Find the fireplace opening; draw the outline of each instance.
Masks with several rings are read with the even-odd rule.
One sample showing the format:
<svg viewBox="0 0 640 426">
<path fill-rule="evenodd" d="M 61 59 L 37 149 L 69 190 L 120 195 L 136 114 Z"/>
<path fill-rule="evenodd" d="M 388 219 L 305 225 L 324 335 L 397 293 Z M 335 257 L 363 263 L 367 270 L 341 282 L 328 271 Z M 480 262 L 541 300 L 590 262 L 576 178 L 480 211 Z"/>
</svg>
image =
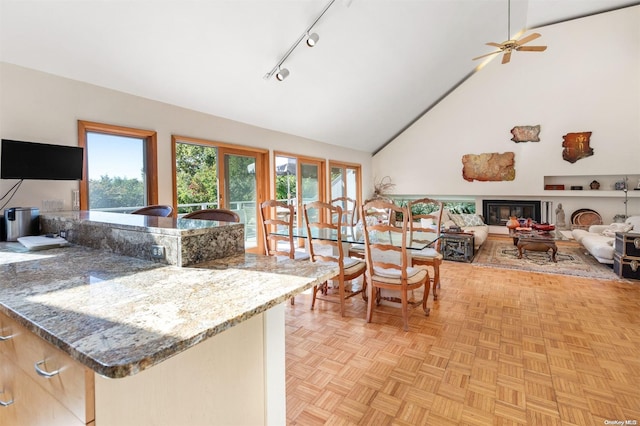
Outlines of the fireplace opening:
<svg viewBox="0 0 640 426">
<path fill-rule="evenodd" d="M 540 223 L 541 221 L 541 201 L 535 201 L 501 200 L 483 200 L 483 213 L 485 221 L 488 225 L 494 225 L 505 226 L 510 217 L 514 216 L 519 219 L 522 218 L 526 219 L 530 218 L 534 221 Z"/>
</svg>

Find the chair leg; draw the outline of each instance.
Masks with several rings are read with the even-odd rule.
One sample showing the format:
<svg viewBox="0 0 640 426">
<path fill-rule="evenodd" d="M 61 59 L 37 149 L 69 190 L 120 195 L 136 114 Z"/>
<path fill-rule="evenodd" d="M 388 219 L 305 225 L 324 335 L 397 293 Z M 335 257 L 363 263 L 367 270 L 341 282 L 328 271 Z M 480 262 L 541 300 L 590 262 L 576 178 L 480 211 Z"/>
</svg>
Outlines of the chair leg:
<svg viewBox="0 0 640 426">
<path fill-rule="evenodd" d="M 367 312 L 367 316 L 366 318 L 368 324 L 372 321 L 372 315 L 374 299 L 376 290 L 378 290 L 374 287 L 376 286 L 370 285 L 368 289 L 368 295 Z"/>
<path fill-rule="evenodd" d="M 362 290 L 361 294 L 364 301 L 367 302 L 368 300 L 367 285 L 366 276 L 364 273 L 362 276 Z"/>
<path fill-rule="evenodd" d="M 313 292 L 312 299 L 311 310 L 313 310 L 315 306 L 316 299 L 317 295 L 318 287 L 317 285 L 313 287 Z"/>
<path fill-rule="evenodd" d="M 345 284 L 344 280 L 342 276 L 341 275 L 338 279 L 340 303 L 341 316 L 344 317 L 345 313 L 346 306 L 344 305 L 346 304 L 345 297 Z"/>
<path fill-rule="evenodd" d="M 402 311 L 403 327 L 404 331 L 408 331 L 408 296 L 407 292 L 403 291 L 401 293 L 401 307 Z"/>
<path fill-rule="evenodd" d="M 430 286 L 430 282 L 429 277 L 427 272 L 427 279 L 425 283 L 425 285 L 422 303 L 422 307 L 424 311 L 426 316 L 429 316 L 430 312 L 430 310 L 427 306 L 427 302 L 429 294 Z M 435 278 L 434 280 L 434 288 L 435 286 Z M 435 301 L 435 296 L 434 299 Z"/>
<path fill-rule="evenodd" d="M 434 272 L 433 286 L 432 288 L 434 301 L 438 300 L 438 296 L 437 289 L 440 288 L 440 274 L 439 270 L 440 262 L 436 261 L 433 266 Z"/>
</svg>

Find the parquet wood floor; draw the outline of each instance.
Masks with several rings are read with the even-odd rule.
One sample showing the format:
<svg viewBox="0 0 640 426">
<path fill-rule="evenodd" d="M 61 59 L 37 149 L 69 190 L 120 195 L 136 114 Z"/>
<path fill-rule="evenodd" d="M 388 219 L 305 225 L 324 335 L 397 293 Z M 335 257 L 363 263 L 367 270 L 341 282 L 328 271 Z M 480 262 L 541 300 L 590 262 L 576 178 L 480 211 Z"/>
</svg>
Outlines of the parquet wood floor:
<svg viewBox="0 0 640 426">
<path fill-rule="evenodd" d="M 296 296 L 296 304 L 286 308 L 287 423 L 291 425 L 337 424 L 342 425 L 592 425 L 640 423 L 640 282 L 628 280 L 604 280 L 488 268 L 464 263 L 444 262 L 441 271 L 442 286 L 438 302 L 429 297 L 430 316 L 426 317 L 420 309 L 412 310 L 409 332 L 403 332 L 399 308 L 381 307 L 374 313 L 372 324 L 365 323 L 366 303 L 359 297 L 348 300 L 346 317 L 341 318 L 338 304 L 318 301 L 314 311 L 310 311 L 311 294 Z"/>
</svg>

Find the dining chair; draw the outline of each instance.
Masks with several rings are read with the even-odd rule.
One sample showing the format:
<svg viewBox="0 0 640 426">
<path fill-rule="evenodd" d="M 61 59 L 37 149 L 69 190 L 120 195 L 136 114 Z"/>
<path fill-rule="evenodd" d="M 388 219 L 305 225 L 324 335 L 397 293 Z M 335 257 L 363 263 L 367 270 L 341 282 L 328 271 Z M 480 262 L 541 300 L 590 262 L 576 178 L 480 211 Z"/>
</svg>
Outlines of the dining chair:
<svg viewBox="0 0 640 426">
<path fill-rule="evenodd" d="M 292 238 L 295 218 L 295 211 L 293 206 L 281 201 L 273 200 L 268 200 L 260 203 L 260 219 L 263 226 L 263 241 L 266 255 L 275 256 L 281 256 L 297 260 L 307 260 L 311 257 L 305 252 L 295 250 L 295 242 L 296 238 Z M 277 234 L 273 233 L 277 230 L 282 230 L 287 231 Z"/>
<path fill-rule="evenodd" d="M 410 235 L 412 241 L 419 242 L 428 243 L 429 246 L 419 251 L 411 251 L 412 266 L 422 265 L 432 267 L 434 272 L 432 289 L 434 302 L 438 297 L 437 289 L 440 288 L 440 266 L 443 260 L 443 255 L 441 254 L 439 237 L 442 223 L 443 205 L 442 201 L 426 198 L 413 200 L 408 203 Z"/>
<path fill-rule="evenodd" d="M 172 206 L 166 205 L 150 205 L 138 209 L 131 212 L 130 214 L 142 215 L 162 217 L 167 217 L 172 216 L 173 210 Z"/>
<path fill-rule="evenodd" d="M 409 238 L 408 215 L 408 209 L 382 200 L 375 200 L 365 204 L 361 208 L 364 230 L 363 234 L 365 245 L 366 277 L 368 288 L 367 322 L 371 322 L 374 308 L 374 301 L 378 305 L 384 300 L 400 303 L 404 330 L 408 332 L 409 305 L 416 306 L 421 302 L 415 300 L 414 291 L 423 288 L 422 302 L 422 308 L 428 316 L 427 300 L 429 293 L 429 274 L 426 267 L 412 266 L 411 259 L 407 246 Z M 402 216 L 402 222 L 399 226 L 397 221 L 387 223 L 378 221 L 374 222 L 365 219 L 379 209 L 389 209 L 393 216 Z M 382 289 L 386 292 L 397 292 L 399 296 L 381 296 Z M 410 291 L 412 300 L 408 300 Z"/>
<path fill-rule="evenodd" d="M 344 213 L 341 207 L 324 202 L 316 201 L 304 205 L 304 214 L 310 258 L 312 262 L 335 263 L 339 267 L 339 271 L 333 281 L 338 283 L 338 292 L 341 315 L 345 316 L 346 300 L 358 294 L 362 294 L 366 300 L 366 280 L 364 276 L 366 265 L 363 261 L 346 257 L 342 238 L 344 225 L 341 219 Z M 327 297 L 329 290 L 328 280 L 323 283 L 314 287 L 311 308 L 314 309 L 318 292 Z M 354 280 L 359 276 L 363 276 L 362 286 L 355 290 L 351 287 L 347 290 L 347 282 Z M 332 298 L 322 298 L 327 301 L 336 302 Z"/>
<path fill-rule="evenodd" d="M 354 239 L 362 242 L 363 221 L 366 220 L 369 224 L 382 223 L 388 223 L 395 219 L 395 214 L 389 208 L 383 208 L 369 207 L 365 218 L 360 212 L 358 215 L 359 219 L 354 227 Z M 352 245 L 349 250 L 349 256 L 354 258 L 365 259 L 365 251 L 364 244 L 360 243 Z M 382 201 L 389 204 L 394 204 L 393 200 L 388 198 L 378 197 L 372 199 L 366 200 L 364 204 L 369 204 L 373 201 Z"/>
<path fill-rule="evenodd" d="M 358 208 L 357 201 L 349 197 L 338 197 L 331 200 L 331 204 L 335 206 L 340 206 L 342 210 L 342 213 L 340 222 L 345 226 L 354 227 L 357 222 L 357 212 Z"/>
<path fill-rule="evenodd" d="M 195 219 L 208 220 L 230 222 L 237 223 L 241 223 L 240 217 L 237 213 L 231 210 L 225 209 L 202 209 L 184 215 L 182 218 L 187 219 Z"/>
</svg>

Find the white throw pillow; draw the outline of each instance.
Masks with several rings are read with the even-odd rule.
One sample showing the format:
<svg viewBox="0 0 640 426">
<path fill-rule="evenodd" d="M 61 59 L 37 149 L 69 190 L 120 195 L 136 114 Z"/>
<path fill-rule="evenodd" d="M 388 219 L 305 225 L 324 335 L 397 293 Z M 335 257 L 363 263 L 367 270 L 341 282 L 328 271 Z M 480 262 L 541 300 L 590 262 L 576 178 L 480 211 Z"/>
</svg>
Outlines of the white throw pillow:
<svg viewBox="0 0 640 426">
<path fill-rule="evenodd" d="M 420 225 L 422 228 L 426 228 L 431 226 L 435 224 L 433 218 L 421 218 L 420 221 Z"/>
<path fill-rule="evenodd" d="M 636 231 L 640 232 L 640 216 L 636 215 L 637 216 L 631 216 L 626 219 L 625 223 L 631 225 L 633 230 Z"/>
<path fill-rule="evenodd" d="M 633 227 L 633 225 L 628 223 L 611 223 L 606 229 L 602 231 L 602 235 L 609 237 L 615 237 L 615 233 L 618 232 L 626 232 L 630 231 Z"/>
</svg>

